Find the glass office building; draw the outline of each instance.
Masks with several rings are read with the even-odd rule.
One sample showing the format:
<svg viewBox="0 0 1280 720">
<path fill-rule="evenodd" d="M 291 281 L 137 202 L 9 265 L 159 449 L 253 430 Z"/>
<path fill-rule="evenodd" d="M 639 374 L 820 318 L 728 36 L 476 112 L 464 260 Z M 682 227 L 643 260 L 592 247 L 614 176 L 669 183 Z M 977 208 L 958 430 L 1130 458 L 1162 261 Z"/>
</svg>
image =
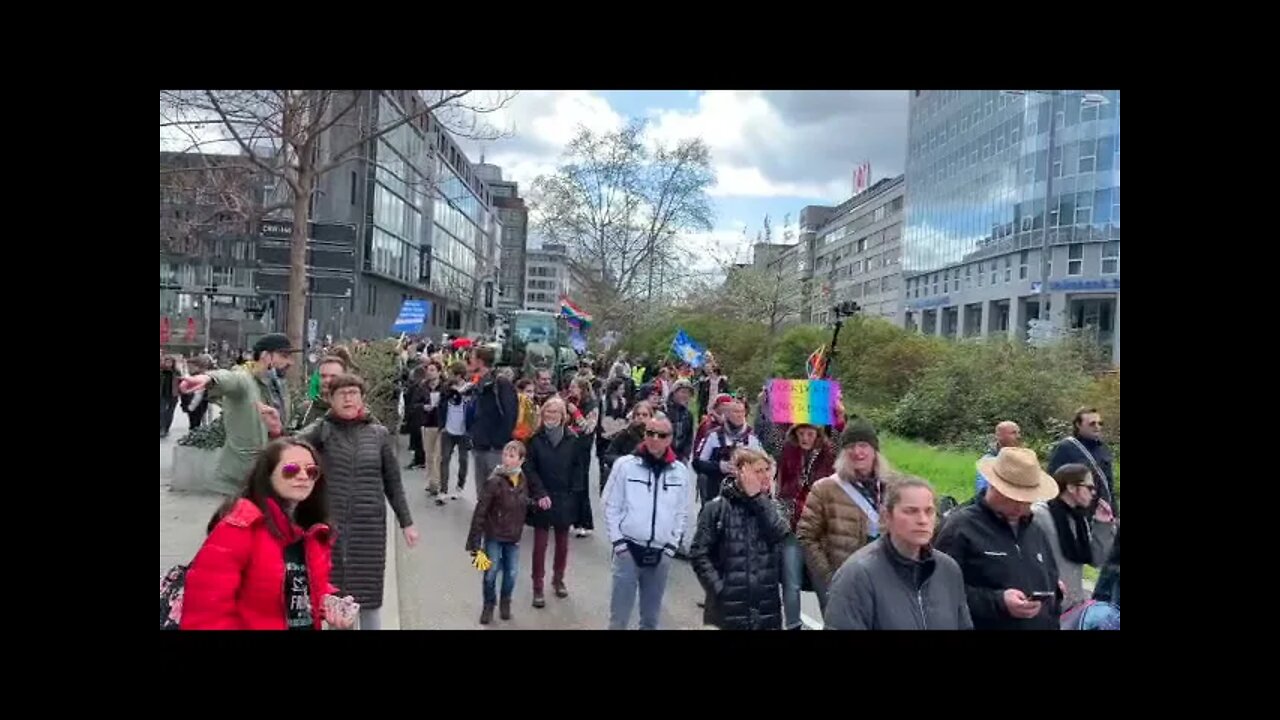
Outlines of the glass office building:
<svg viewBox="0 0 1280 720">
<path fill-rule="evenodd" d="M 1043 317 L 1058 327 L 1079 328 L 1092 334 L 1119 359 L 1120 135 L 1120 91 L 1067 91 L 1004 93 L 997 91 L 910 91 L 905 234 L 903 245 L 904 298 L 902 319 L 907 327 L 951 337 L 980 336 L 1002 332 L 1026 338 L 1031 320 Z M 1048 246 L 1048 311 L 1041 314 L 1042 264 L 1046 227 Z"/>
</svg>

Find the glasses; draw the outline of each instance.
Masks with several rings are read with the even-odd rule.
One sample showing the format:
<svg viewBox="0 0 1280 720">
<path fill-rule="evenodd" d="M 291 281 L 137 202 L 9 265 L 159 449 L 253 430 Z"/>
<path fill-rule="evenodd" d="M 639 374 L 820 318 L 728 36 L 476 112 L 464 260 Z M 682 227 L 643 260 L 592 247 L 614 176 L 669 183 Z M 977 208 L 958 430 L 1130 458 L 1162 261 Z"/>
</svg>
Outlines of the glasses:
<svg viewBox="0 0 1280 720">
<path fill-rule="evenodd" d="M 301 473 L 305 472 L 308 479 L 314 481 L 319 477 L 320 473 L 318 466 L 314 465 L 309 465 L 304 467 L 296 463 L 286 463 L 281 468 L 281 474 L 284 479 L 289 480 L 293 479 Z"/>
<path fill-rule="evenodd" d="M 344 388 L 333 393 L 335 398 L 351 398 L 360 397 L 362 394 L 358 388 Z"/>
<path fill-rule="evenodd" d="M 671 437 L 672 433 L 668 432 L 663 432 L 650 430 L 645 433 L 646 437 L 664 439 Z"/>
</svg>

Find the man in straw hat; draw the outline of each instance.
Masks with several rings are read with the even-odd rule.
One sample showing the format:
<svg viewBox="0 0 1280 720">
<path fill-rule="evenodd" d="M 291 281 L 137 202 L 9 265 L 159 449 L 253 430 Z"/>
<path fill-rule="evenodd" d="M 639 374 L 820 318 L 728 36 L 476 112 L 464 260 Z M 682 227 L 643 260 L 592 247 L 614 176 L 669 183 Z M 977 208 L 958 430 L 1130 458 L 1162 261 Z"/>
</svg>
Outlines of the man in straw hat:
<svg viewBox="0 0 1280 720">
<path fill-rule="evenodd" d="M 990 484 L 978 502 L 954 512 L 939 534 L 936 547 L 961 565 L 967 599 L 975 630 L 1006 629 L 1012 630 L 1059 629 L 1058 617 L 1062 594 L 1051 544 L 1041 527 L 1032 522 L 1032 504 L 1058 496 L 1058 483 L 1041 469 L 1035 451 L 1026 448 L 1004 447 L 996 457 L 979 459 L 977 467 Z"/>
</svg>

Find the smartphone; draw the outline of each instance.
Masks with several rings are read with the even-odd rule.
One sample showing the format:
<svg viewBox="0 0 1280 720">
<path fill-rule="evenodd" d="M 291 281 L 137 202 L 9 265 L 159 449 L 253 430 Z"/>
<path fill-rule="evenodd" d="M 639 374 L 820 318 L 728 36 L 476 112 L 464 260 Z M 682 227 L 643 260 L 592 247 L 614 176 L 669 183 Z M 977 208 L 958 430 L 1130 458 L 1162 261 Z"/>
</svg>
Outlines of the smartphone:
<svg viewBox="0 0 1280 720">
<path fill-rule="evenodd" d="M 1028 600 L 1033 601 L 1046 602 L 1052 600 L 1056 597 L 1056 593 L 1045 591 L 1038 591 L 1034 592 L 1024 592 L 1024 594 Z"/>
</svg>

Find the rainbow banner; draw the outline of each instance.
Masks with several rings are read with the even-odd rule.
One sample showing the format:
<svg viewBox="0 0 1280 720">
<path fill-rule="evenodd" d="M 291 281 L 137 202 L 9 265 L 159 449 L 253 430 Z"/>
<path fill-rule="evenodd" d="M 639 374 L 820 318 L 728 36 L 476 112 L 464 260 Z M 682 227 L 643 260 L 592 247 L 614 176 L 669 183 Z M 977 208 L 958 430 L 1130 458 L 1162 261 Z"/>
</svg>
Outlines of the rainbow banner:
<svg viewBox="0 0 1280 720">
<path fill-rule="evenodd" d="M 773 422 L 790 424 L 805 423 L 820 426 L 835 424 L 833 408 L 838 406 L 841 395 L 841 388 L 839 382 L 830 380 L 800 380 L 772 379 L 769 385 L 769 417 Z"/>
<path fill-rule="evenodd" d="M 566 295 L 560 296 L 560 314 L 565 317 L 571 326 L 578 327 L 582 329 L 586 329 L 591 325 L 593 318 L 591 315 L 583 310 Z"/>
</svg>

